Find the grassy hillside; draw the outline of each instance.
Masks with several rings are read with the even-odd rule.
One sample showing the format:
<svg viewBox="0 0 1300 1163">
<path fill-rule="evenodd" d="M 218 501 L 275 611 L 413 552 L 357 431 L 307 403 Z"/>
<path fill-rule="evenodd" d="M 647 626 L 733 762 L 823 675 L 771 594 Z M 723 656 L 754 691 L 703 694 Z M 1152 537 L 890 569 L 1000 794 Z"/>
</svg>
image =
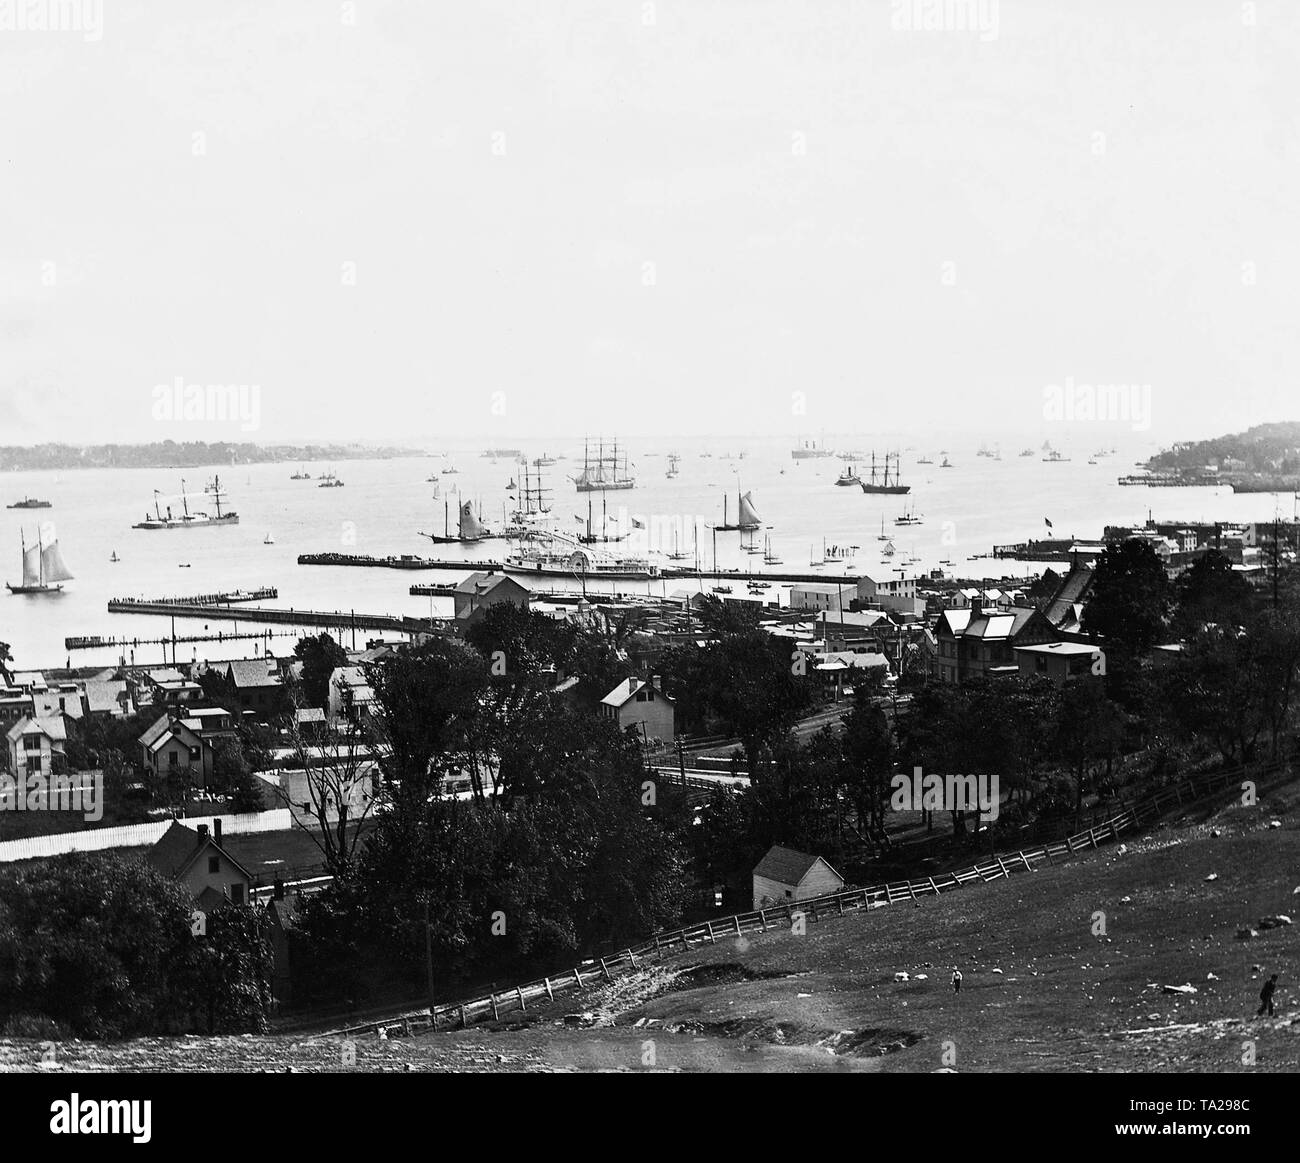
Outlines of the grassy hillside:
<svg viewBox="0 0 1300 1163">
<path fill-rule="evenodd" d="M 1236 931 L 1276 912 L 1295 915 L 1300 867 L 1300 789 L 1292 785 L 1253 808 L 1238 807 L 1154 830 L 1132 842 L 1006 880 L 813 924 L 802 937 L 785 931 L 719 943 L 503 1023 L 420 1037 L 357 1040 L 357 1068 L 373 1070 L 685 1070 L 1012 1071 L 1293 1071 L 1300 1051 L 1298 926 L 1278 927 L 1241 941 Z M 344 1069 L 338 1040 L 296 1037 L 148 1040 L 107 1047 L 75 1042 L 58 1050 L 68 1069 Z M 29 1069 L 38 1056 L 34 1042 L 0 1041 L 0 1069 Z M 1260 985 L 1271 971 L 1282 974 L 1276 1018 L 1254 1019 Z M 966 975 L 959 997 L 948 988 L 953 964 Z M 1195 995 L 1166 995 L 1161 985 L 1194 985 Z M 1093 936 L 1094 913 L 1105 912 L 1106 936 Z M 1241 1064 L 1246 1041 L 1255 1043 L 1256 1065 Z"/>
</svg>

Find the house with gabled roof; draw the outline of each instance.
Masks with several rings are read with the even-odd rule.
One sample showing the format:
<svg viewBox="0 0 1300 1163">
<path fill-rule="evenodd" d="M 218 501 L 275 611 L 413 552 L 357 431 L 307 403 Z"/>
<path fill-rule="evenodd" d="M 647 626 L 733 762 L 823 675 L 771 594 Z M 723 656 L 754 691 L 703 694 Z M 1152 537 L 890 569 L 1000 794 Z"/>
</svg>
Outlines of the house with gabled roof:
<svg viewBox="0 0 1300 1163">
<path fill-rule="evenodd" d="M 753 908 L 757 910 L 810 899 L 838 892 L 844 888 L 845 881 L 822 857 L 805 853 L 778 845 L 773 845 L 753 870 Z"/>
<path fill-rule="evenodd" d="M 457 585 L 453 592 L 454 611 L 456 620 L 462 623 L 477 619 L 490 606 L 502 603 L 510 603 L 522 609 L 527 609 L 531 592 L 515 579 L 502 573 L 480 571 L 471 574 Z"/>
<path fill-rule="evenodd" d="M 1015 647 L 1055 641 L 1059 635 L 1041 611 L 1030 607 L 1013 606 L 1006 609 L 985 608 L 978 596 L 969 607 L 944 610 L 934 624 L 934 651 L 930 659 L 932 675 L 944 682 L 957 683 L 1000 674 L 1018 674 L 1020 669 L 1015 653 Z"/>
<path fill-rule="evenodd" d="M 192 785 L 202 789 L 211 781 L 214 757 L 211 743 L 205 740 L 195 728 L 165 712 L 138 738 L 143 768 L 156 779 L 179 775 Z"/>
<path fill-rule="evenodd" d="M 145 860 L 163 874 L 184 884 L 205 912 L 223 903 L 247 904 L 251 902 L 252 874 L 222 847 L 220 819 L 216 819 L 213 833 L 202 823 L 194 830 L 176 820 L 146 854 Z"/>
<path fill-rule="evenodd" d="M 280 712 L 284 706 L 284 685 L 278 666 L 272 657 L 231 660 L 225 664 L 225 675 L 233 688 L 241 710 L 252 712 L 255 717 L 266 719 Z"/>
<path fill-rule="evenodd" d="M 66 720 L 60 715 L 38 716 L 25 715 L 10 727 L 6 734 L 8 771 L 18 779 L 37 774 L 48 777 L 65 752 L 67 733 Z"/>
<path fill-rule="evenodd" d="M 675 700 L 664 692 L 659 676 L 653 676 L 647 681 L 633 676 L 624 680 L 602 699 L 599 708 L 601 714 L 616 723 L 622 730 L 635 729 L 642 740 L 653 744 L 655 740 L 667 744 L 675 741 Z"/>
</svg>

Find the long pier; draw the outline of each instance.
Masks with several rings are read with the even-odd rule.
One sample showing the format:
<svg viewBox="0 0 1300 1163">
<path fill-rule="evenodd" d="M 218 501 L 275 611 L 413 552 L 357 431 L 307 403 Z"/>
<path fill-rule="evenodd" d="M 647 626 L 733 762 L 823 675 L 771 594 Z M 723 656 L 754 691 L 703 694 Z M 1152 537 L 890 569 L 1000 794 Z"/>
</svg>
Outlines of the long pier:
<svg viewBox="0 0 1300 1163">
<path fill-rule="evenodd" d="M 125 602 L 109 601 L 108 613 L 153 614 L 173 617 L 212 620 L 226 620 L 273 624 L 367 630 L 384 630 L 406 633 L 428 624 L 428 620 L 408 618 L 396 615 L 367 613 L 352 611 L 322 611 L 256 607 L 233 607 L 136 601 Z"/>
<path fill-rule="evenodd" d="M 148 599 L 126 598 L 113 598 L 110 602 L 122 605 L 132 605 L 142 603 L 153 605 L 201 605 L 206 606 L 231 604 L 278 599 L 278 587 L 270 586 L 251 590 L 236 590 L 189 596 L 168 597 Z"/>
<path fill-rule="evenodd" d="M 95 635 L 65 637 L 65 649 L 69 651 L 112 648 L 129 648 L 134 649 L 144 646 L 187 644 L 206 642 L 224 642 L 244 640 L 263 640 L 270 637 L 298 637 L 297 632 L 292 630 L 276 631 L 270 629 L 257 631 L 221 631 L 207 634 L 170 636 L 163 638 L 133 638 Z"/>
<path fill-rule="evenodd" d="M 542 571 L 529 571 L 507 566 L 500 560 L 461 560 L 422 558 L 409 555 L 381 558 L 336 553 L 300 554 L 297 560 L 299 565 L 326 565 L 413 570 L 446 570 L 459 572 L 492 571 L 524 576 L 561 577 L 565 580 L 582 581 L 582 574 L 563 575 Z M 750 579 L 787 583 L 810 582 L 836 583 L 855 587 L 860 577 L 812 572 L 751 571 L 738 568 L 718 570 L 666 567 L 654 576 L 638 579 L 624 577 L 615 579 L 604 578 L 598 573 L 586 574 L 586 580 L 596 582 L 612 580 L 653 582 L 663 580 L 707 579 L 745 582 Z"/>
</svg>

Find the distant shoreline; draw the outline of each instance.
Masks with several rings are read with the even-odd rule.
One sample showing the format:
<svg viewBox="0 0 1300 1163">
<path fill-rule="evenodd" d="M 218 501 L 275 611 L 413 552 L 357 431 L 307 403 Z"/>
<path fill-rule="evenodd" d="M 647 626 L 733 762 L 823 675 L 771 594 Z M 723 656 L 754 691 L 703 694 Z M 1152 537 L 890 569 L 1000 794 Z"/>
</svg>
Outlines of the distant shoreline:
<svg viewBox="0 0 1300 1163">
<path fill-rule="evenodd" d="M 168 441 L 134 445 L 116 444 L 87 445 L 45 444 L 30 447 L 0 446 L 0 471 L 67 470 L 89 468 L 144 468 L 165 470 L 275 463 L 363 460 L 384 460 L 432 455 L 425 450 L 398 447 L 326 444 L 318 445 L 259 445 L 250 443 L 204 442 L 177 443 Z"/>
</svg>

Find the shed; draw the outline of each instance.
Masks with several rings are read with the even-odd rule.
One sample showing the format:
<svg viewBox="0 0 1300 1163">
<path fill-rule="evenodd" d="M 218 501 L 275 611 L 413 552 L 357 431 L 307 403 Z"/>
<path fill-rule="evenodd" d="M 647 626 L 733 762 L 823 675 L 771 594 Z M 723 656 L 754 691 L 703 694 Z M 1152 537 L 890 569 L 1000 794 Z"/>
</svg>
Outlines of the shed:
<svg viewBox="0 0 1300 1163">
<path fill-rule="evenodd" d="M 843 878 L 821 857 L 774 845 L 753 870 L 753 908 L 757 910 L 779 904 L 798 902 L 841 891 L 845 883 Z"/>
</svg>

